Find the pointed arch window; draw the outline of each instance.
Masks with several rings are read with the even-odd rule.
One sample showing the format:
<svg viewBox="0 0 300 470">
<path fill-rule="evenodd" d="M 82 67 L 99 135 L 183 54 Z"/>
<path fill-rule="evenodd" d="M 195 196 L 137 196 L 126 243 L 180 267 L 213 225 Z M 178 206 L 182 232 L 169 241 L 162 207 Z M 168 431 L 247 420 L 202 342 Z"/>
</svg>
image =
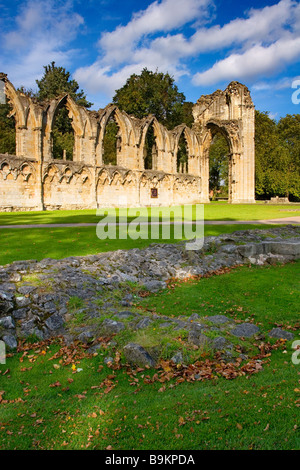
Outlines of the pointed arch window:
<svg viewBox="0 0 300 470">
<path fill-rule="evenodd" d="M 151 124 L 148 129 L 145 137 L 144 152 L 144 168 L 147 170 L 156 170 L 157 168 L 158 150 L 153 124 Z"/>
<path fill-rule="evenodd" d="M 66 106 L 66 100 L 63 100 L 56 110 L 54 117 L 52 128 L 52 153 L 53 159 L 66 160 L 73 161 L 74 155 L 74 148 L 75 142 L 74 131 L 72 123 L 72 118 L 69 117 L 69 112 Z"/>
<path fill-rule="evenodd" d="M 5 91 L 5 84 L 3 80 L 0 80 L 0 153 L 7 153 L 11 155 L 16 155 L 16 124 L 15 119 L 12 113 L 12 107 L 7 101 Z"/>
<path fill-rule="evenodd" d="M 177 172 L 180 173 L 188 173 L 188 161 L 189 151 L 186 138 L 184 132 L 182 132 L 179 139 L 178 143 L 177 158 L 176 162 L 177 166 Z"/>
</svg>

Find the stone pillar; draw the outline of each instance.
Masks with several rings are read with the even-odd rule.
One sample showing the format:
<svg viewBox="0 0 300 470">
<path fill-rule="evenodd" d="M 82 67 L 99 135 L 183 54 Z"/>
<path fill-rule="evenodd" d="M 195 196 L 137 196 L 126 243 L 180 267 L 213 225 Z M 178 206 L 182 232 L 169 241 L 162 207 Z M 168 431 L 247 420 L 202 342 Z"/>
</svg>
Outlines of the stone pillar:
<svg viewBox="0 0 300 470">
<path fill-rule="evenodd" d="M 201 182 L 200 199 L 200 203 L 208 203 L 210 202 L 209 195 L 209 149 L 206 149 L 200 161 L 200 174 Z"/>
<path fill-rule="evenodd" d="M 25 139 L 27 128 L 24 126 L 16 126 L 16 155 L 17 157 L 21 157 L 25 155 L 26 153 L 25 143 Z"/>
<path fill-rule="evenodd" d="M 42 128 L 37 126 L 34 130 L 35 153 L 35 157 L 37 161 L 37 177 L 36 182 L 38 189 L 39 196 L 39 200 L 37 206 L 37 210 L 44 211 L 43 196 L 42 167 Z"/>
</svg>

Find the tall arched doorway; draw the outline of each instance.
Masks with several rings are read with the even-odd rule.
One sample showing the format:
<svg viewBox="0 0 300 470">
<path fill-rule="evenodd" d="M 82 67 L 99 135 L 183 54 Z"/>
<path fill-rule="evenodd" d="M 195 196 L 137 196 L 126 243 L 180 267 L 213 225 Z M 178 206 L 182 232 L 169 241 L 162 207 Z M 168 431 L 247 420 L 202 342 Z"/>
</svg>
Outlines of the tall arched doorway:
<svg viewBox="0 0 300 470">
<path fill-rule="evenodd" d="M 52 124 L 52 159 L 66 160 L 73 161 L 74 157 L 74 148 L 75 144 L 74 131 L 72 123 L 73 120 L 69 117 L 69 112 L 66 106 L 66 99 L 61 101 L 55 112 Z"/>
<path fill-rule="evenodd" d="M 197 131 L 200 139 L 201 157 L 200 167 L 201 187 L 201 194 L 200 198 L 202 202 L 209 202 L 209 160 L 210 146 L 213 138 L 217 130 L 221 132 L 227 141 L 230 153 L 229 161 L 228 182 L 228 202 L 233 203 L 255 203 L 254 191 L 255 183 L 254 179 L 255 161 L 254 129 L 255 125 L 254 114 L 254 105 L 247 87 L 237 82 L 231 82 L 224 91 L 219 90 L 210 95 L 202 95 L 193 107 L 194 127 Z"/>
<path fill-rule="evenodd" d="M 230 181 L 229 180 L 230 155 L 230 151 L 227 140 L 221 132 L 217 131 L 214 135 L 209 150 L 209 192 L 210 200 L 227 199 L 228 201 Z"/>
<path fill-rule="evenodd" d="M 188 173 L 189 171 L 188 165 L 189 155 L 189 151 L 187 141 L 185 136 L 185 132 L 183 131 L 180 136 L 178 143 L 177 153 L 176 160 L 176 169 L 177 173 Z"/>
<path fill-rule="evenodd" d="M 13 109 L 11 105 L 7 101 L 5 91 L 5 85 L 4 81 L 0 80 L 0 153 L 7 153 L 11 155 L 16 155 L 16 125 L 15 120 L 12 114 Z"/>
<path fill-rule="evenodd" d="M 144 169 L 147 170 L 155 170 L 157 169 L 158 161 L 158 150 L 154 128 L 153 123 L 148 127 L 145 138 L 143 158 L 144 158 Z"/>
<path fill-rule="evenodd" d="M 102 160 L 104 165 L 114 165 L 114 166 L 118 164 L 118 154 L 121 148 L 121 141 L 120 130 L 115 117 L 115 111 L 110 116 L 106 124 L 103 138 L 102 147 Z"/>
</svg>

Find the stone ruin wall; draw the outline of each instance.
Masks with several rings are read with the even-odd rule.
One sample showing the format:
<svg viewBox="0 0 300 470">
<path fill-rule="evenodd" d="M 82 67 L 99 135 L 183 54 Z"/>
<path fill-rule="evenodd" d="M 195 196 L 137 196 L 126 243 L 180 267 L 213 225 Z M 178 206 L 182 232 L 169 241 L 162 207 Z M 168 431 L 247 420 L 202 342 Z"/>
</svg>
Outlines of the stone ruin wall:
<svg viewBox="0 0 300 470">
<path fill-rule="evenodd" d="M 169 206 L 175 204 L 209 203 L 209 148 L 216 131 L 221 132 L 227 140 L 229 149 L 229 203 L 254 203 L 254 108 L 248 88 L 237 82 L 231 82 L 224 92 L 219 90 L 211 95 L 202 96 L 193 107 L 194 122 L 192 129 L 183 124 L 167 131 L 152 115 L 140 120 L 111 105 L 97 112 L 78 106 L 68 94 L 45 103 L 39 103 L 17 91 L 4 74 L 0 74 L 0 81 L 4 82 L 6 97 L 11 106 L 16 125 L 16 155 L 0 154 L 0 211 L 59 209 L 77 209 L 122 206 Z M 72 161 L 54 159 L 52 153 L 52 130 L 57 112 L 63 105 L 67 108 L 74 132 L 75 141 Z M 112 115 L 119 127 L 116 166 L 103 164 L 103 141 L 106 125 Z M 144 170 L 144 150 L 146 135 L 150 125 L 154 129 L 157 151 L 151 170 Z M 187 143 L 188 157 L 188 172 L 177 172 L 177 155 L 179 140 L 183 133 Z"/>
</svg>

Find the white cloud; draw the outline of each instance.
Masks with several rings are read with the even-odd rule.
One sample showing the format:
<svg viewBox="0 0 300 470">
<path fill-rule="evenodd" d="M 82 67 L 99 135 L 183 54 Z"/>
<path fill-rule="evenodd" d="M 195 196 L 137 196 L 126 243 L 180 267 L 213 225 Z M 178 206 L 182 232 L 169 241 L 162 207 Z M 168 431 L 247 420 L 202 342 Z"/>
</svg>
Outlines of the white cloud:
<svg viewBox="0 0 300 470">
<path fill-rule="evenodd" d="M 14 84 L 32 87 L 36 78 L 40 78 L 43 73 L 43 66 L 53 61 L 67 68 L 71 65 L 79 68 L 72 74 L 88 94 L 94 94 L 92 101 L 97 101 L 95 94 L 107 95 L 106 102 L 111 99 L 115 90 L 121 87 L 132 73 L 140 73 L 143 68 L 168 72 L 177 79 L 186 74 L 195 86 L 209 85 L 230 80 L 256 81 L 256 91 L 266 86 L 266 77 L 271 77 L 299 59 L 300 55 L 300 4 L 298 0 L 282 0 L 273 5 L 249 10 L 244 17 L 236 18 L 224 25 L 209 26 L 214 6 L 214 0 L 154 0 L 146 9 L 136 12 L 127 24 L 119 25 L 115 30 L 101 34 L 97 43 L 99 55 L 90 65 L 79 67 L 78 62 L 78 50 L 72 49 L 72 41 L 77 38 L 84 24 L 83 18 L 74 12 L 75 5 L 79 8 L 79 0 L 23 0 L 10 32 L 0 29 L 2 64 L 1 69 L 11 77 Z M 219 60 L 209 68 L 205 67 L 207 55 L 217 53 Z M 201 72 L 192 77 L 191 68 L 191 59 L 194 67 L 197 63 Z M 12 24 L 11 19 L 4 24 Z M 89 44 L 89 55 L 92 49 Z"/>
<path fill-rule="evenodd" d="M 69 0 L 65 2 L 54 0 L 28 0 L 22 7 L 18 15 L 16 16 L 14 30 L 7 33 L 3 31 L 1 35 L 2 51 L 2 64 L 3 70 L 9 77 L 13 77 L 13 81 L 16 86 L 24 85 L 26 87 L 31 87 L 35 80 L 41 76 L 43 72 L 43 66 L 53 61 L 57 62 L 61 65 L 67 65 L 74 54 L 74 50 L 66 48 L 76 36 L 84 21 L 80 15 L 73 12 L 73 2 Z"/>
<path fill-rule="evenodd" d="M 206 85 L 216 83 L 221 81 L 230 80 L 251 79 L 263 75 L 270 75 L 274 72 L 283 69 L 285 65 L 290 63 L 296 60 L 300 60 L 300 37 L 296 38 L 284 38 L 267 47 L 256 45 L 241 54 L 232 54 L 225 59 L 218 62 L 208 70 L 204 72 L 196 74 L 193 79 L 195 85 Z"/>
<path fill-rule="evenodd" d="M 104 55 L 102 59 L 103 63 L 118 64 L 126 62 L 131 56 L 133 49 L 143 37 L 160 32 L 166 32 L 171 31 L 203 16 L 206 17 L 208 5 L 212 4 L 212 0 L 185 0 L 184 3 L 180 0 L 163 0 L 160 2 L 154 1 L 147 9 L 134 14 L 132 20 L 125 26 L 119 26 L 112 32 L 104 33 L 99 41 L 100 48 L 104 51 Z"/>
<path fill-rule="evenodd" d="M 180 76 L 190 74 L 188 62 L 191 58 L 200 62 L 204 53 L 232 51 L 228 57 L 217 62 L 213 67 L 195 75 L 192 81 L 195 86 L 208 85 L 226 80 L 255 78 L 263 74 L 271 74 L 297 59 L 299 52 L 298 34 L 300 14 L 300 4 L 294 0 L 281 0 L 277 4 L 259 9 L 250 9 L 245 18 L 237 18 L 222 26 L 203 27 L 203 21 L 207 21 L 207 16 L 213 5 L 213 0 L 185 0 L 184 9 L 182 0 L 164 0 L 153 2 L 148 8 L 135 14 L 128 24 L 118 26 L 114 31 L 103 33 L 98 43 L 100 50 L 99 58 L 89 67 L 82 67 L 75 72 L 75 78 L 86 88 L 94 92 L 105 92 L 111 97 L 116 89 L 123 85 L 131 73 L 139 73 L 145 67 L 152 70 L 169 71 L 177 80 Z M 192 30 L 197 25 L 196 33 Z M 187 25 L 192 27 L 187 29 Z"/>
<path fill-rule="evenodd" d="M 159 32 L 164 33 L 183 26 L 193 21 L 207 19 L 208 11 L 213 4 L 213 0 L 185 0 L 184 6 L 182 0 L 162 0 L 161 2 L 155 1 L 146 9 L 135 14 L 127 25 L 117 27 L 114 31 L 102 34 L 98 44 L 101 50 L 101 57 L 91 66 L 78 68 L 74 75 L 76 80 L 93 93 L 106 93 L 110 98 L 114 93 L 114 91 L 123 85 L 128 77 L 133 73 L 140 73 L 143 68 L 154 70 L 158 69 L 163 72 L 168 72 L 178 77 L 186 72 L 184 66 L 179 66 L 176 53 L 162 54 L 158 48 L 152 47 L 151 37 Z"/>
<path fill-rule="evenodd" d="M 292 88 L 292 84 L 294 80 L 299 80 L 300 76 L 297 76 L 293 77 L 281 77 L 280 79 L 276 80 L 262 81 L 255 83 L 252 86 L 252 91 L 258 91 L 256 92 L 271 90 L 282 90 L 290 88 Z"/>
<path fill-rule="evenodd" d="M 273 120 L 277 118 L 278 114 L 277 112 L 275 113 L 270 112 L 269 114 L 269 118 Z"/>
<path fill-rule="evenodd" d="M 178 58 L 190 56 L 201 53 L 222 49 L 234 45 L 247 45 L 263 41 L 271 41 L 284 34 L 284 27 L 288 24 L 293 21 L 296 5 L 294 1 L 290 0 L 282 0 L 277 4 L 265 7 L 259 10 L 250 10 L 248 18 L 243 19 L 238 18 L 221 27 L 219 25 L 208 28 L 202 28 L 189 38 L 186 38 L 183 34 L 171 35 L 164 37 L 160 37 L 153 41 L 150 48 L 166 53 L 171 53 L 176 50 Z"/>
</svg>

